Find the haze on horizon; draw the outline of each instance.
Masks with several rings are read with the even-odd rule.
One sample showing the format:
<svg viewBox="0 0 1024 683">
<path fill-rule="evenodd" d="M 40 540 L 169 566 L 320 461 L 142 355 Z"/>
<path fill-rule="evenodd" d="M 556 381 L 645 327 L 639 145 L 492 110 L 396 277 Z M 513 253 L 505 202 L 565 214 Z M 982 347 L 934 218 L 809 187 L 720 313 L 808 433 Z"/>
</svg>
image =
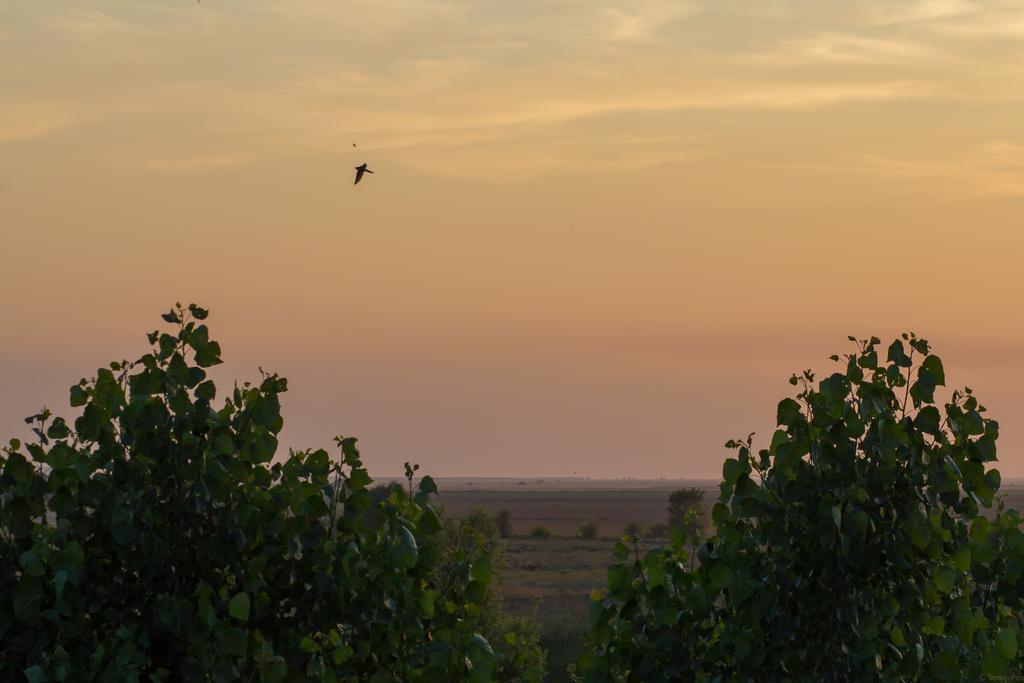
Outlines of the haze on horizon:
<svg viewBox="0 0 1024 683">
<path fill-rule="evenodd" d="M 1024 476 L 1024 325 L 1021 320 L 1024 183 L 1024 5 L 1010 1 L 924 0 L 507 3 L 460 0 L 202 0 L 38 0 L 0 5 L 0 229 L 5 257 L 0 268 L 0 439 L 29 435 L 22 419 L 44 403 L 67 415 L 67 386 L 109 360 L 141 356 L 160 313 L 176 300 L 206 305 L 227 360 L 217 379 L 254 378 L 260 365 L 289 377 L 284 446 L 328 447 L 333 434 L 357 435 L 372 473 L 393 476 L 408 459 L 433 475 L 716 477 L 729 439 L 755 430 L 764 446 L 792 370 L 830 371 L 829 354 L 847 351 L 846 335 L 890 337 L 909 329 L 929 339 L 944 361 L 950 385 L 971 385 L 1002 426 L 999 467 L 1005 476 Z M 365 160 L 376 172 L 353 189 L 352 168 Z"/>
</svg>

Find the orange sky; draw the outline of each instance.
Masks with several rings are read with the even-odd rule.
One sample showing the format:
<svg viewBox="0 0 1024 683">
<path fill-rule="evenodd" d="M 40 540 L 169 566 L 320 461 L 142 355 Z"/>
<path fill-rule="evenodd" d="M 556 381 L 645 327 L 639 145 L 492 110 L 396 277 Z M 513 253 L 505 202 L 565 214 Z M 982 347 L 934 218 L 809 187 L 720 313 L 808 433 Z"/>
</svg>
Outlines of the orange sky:
<svg viewBox="0 0 1024 683">
<path fill-rule="evenodd" d="M 37 0 L 0 5 L 0 302 L 0 435 L 25 437 L 24 417 L 43 403 L 65 406 L 67 386 L 108 359 L 140 356 L 158 315 L 176 300 L 206 305 L 228 361 L 220 377 L 254 377 L 258 364 L 289 376 L 285 442 L 293 447 L 328 446 L 334 433 L 359 435 L 372 473 L 395 474 L 408 459 L 437 475 L 718 476 L 726 439 L 757 429 L 764 445 L 791 370 L 830 368 L 829 354 L 847 351 L 846 334 L 889 336 L 910 328 L 933 341 L 951 383 L 971 385 L 1003 426 L 1000 469 L 1008 476 L 1024 476 L 1022 272 L 1024 185 L 1024 7 L 1010 1 L 926 0 L 503 3 L 462 0 L 203 0 Z M 351 168 L 365 160 L 377 173 L 353 189 Z"/>
</svg>

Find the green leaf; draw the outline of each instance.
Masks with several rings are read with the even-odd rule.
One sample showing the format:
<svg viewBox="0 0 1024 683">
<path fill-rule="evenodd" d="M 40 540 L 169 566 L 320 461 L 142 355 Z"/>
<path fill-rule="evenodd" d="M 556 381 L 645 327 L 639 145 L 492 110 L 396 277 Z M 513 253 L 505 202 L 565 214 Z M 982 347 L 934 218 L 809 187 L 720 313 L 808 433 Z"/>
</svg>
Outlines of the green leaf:
<svg viewBox="0 0 1024 683">
<path fill-rule="evenodd" d="M 231 599 L 228 604 L 228 612 L 231 617 L 240 621 L 248 621 L 250 613 L 250 599 L 247 593 L 241 591 Z"/>
<path fill-rule="evenodd" d="M 971 553 L 969 548 L 962 548 L 952 555 L 951 562 L 956 568 L 962 571 L 966 572 L 970 571 L 971 561 Z"/>
<path fill-rule="evenodd" d="M 1009 671 L 1009 660 L 1002 655 L 996 646 L 992 646 L 986 652 L 982 659 L 981 665 L 982 671 L 986 676 L 997 678 L 1002 678 L 1008 675 Z"/>
<path fill-rule="evenodd" d="M 33 665 L 33 666 L 26 668 L 23 673 L 29 683 L 42 683 L 47 680 L 43 669 L 37 665 Z"/>
<path fill-rule="evenodd" d="M 398 542 L 392 547 L 392 555 L 398 566 L 406 568 L 414 566 L 418 559 L 418 546 L 413 534 L 405 525 L 399 526 Z"/>
<path fill-rule="evenodd" d="M 919 369 L 919 377 L 926 375 L 930 378 L 930 382 L 935 386 L 945 386 L 945 378 L 944 369 L 941 360 L 938 356 L 931 355 L 926 357 Z"/>
<path fill-rule="evenodd" d="M 902 629 L 898 626 L 894 626 L 890 631 L 890 639 L 893 644 L 899 647 L 905 647 L 907 643 Z"/>
<path fill-rule="evenodd" d="M 71 407 L 80 407 L 85 405 L 88 401 L 88 395 L 85 389 L 77 384 L 70 387 L 70 403 Z"/>
<path fill-rule="evenodd" d="M 728 507 L 720 502 L 715 504 L 712 510 L 712 520 L 716 527 L 724 527 L 730 518 L 730 512 Z"/>
<path fill-rule="evenodd" d="M 911 361 L 905 350 L 903 343 L 899 340 L 895 340 L 888 348 L 887 358 L 887 362 L 892 363 L 899 367 L 911 367 Z"/>
<path fill-rule="evenodd" d="M 1012 627 L 1003 627 L 997 633 L 995 639 L 995 645 L 1001 655 L 1012 662 L 1017 656 L 1018 646 L 1016 632 Z"/>
<path fill-rule="evenodd" d="M 608 577 L 608 588 L 614 593 L 624 590 L 629 585 L 629 570 L 625 565 L 617 564 L 608 567 L 607 573 Z"/>
<path fill-rule="evenodd" d="M 485 555 L 472 564 L 471 573 L 472 578 L 486 583 L 491 580 L 492 572 L 491 558 Z"/>
<path fill-rule="evenodd" d="M 958 666 L 955 652 L 947 650 L 940 653 L 934 658 L 929 666 L 929 670 L 934 677 L 941 681 L 951 681 L 960 679 L 960 669 Z"/>
<path fill-rule="evenodd" d="M 431 590 L 425 590 L 420 596 L 419 603 L 421 612 L 425 618 L 432 619 L 435 614 L 436 593 Z"/>
<path fill-rule="evenodd" d="M 956 574 L 951 570 L 947 568 L 941 568 L 934 574 L 933 581 L 940 592 L 947 593 L 951 592 L 955 584 L 956 578 Z"/>
<path fill-rule="evenodd" d="M 801 414 L 801 405 L 791 398 L 786 398 L 779 402 L 777 409 L 777 424 L 787 426 L 791 426 L 797 421 Z"/>
<path fill-rule="evenodd" d="M 737 459 L 733 458 L 727 458 L 723 465 L 723 478 L 726 483 L 734 486 L 736 482 L 743 473 L 744 469 Z"/>
</svg>

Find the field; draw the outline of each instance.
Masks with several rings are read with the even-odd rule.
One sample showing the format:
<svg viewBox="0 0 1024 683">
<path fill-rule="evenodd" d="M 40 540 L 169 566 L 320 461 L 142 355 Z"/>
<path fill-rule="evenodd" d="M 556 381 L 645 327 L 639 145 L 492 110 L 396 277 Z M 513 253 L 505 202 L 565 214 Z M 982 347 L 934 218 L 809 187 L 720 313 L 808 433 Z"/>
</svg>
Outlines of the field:
<svg viewBox="0 0 1024 683">
<path fill-rule="evenodd" d="M 630 522 L 645 528 L 665 522 L 669 493 L 680 488 L 695 487 L 705 490 L 705 504 L 712 505 L 718 497 L 717 481 L 696 480 L 491 479 L 454 479 L 439 479 L 439 503 L 450 515 L 463 516 L 480 507 L 494 513 L 507 509 L 511 516 L 513 535 L 506 543 L 500 595 L 506 610 L 535 615 L 542 627 L 544 644 L 549 653 L 549 681 L 564 681 L 564 667 L 574 659 L 584 636 L 590 591 L 603 587 L 613 544 Z M 1007 507 L 1024 511 L 1024 480 L 1005 481 L 1002 489 L 1007 497 Z M 598 537 L 590 541 L 579 538 L 579 528 L 590 521 L 598 525 Z M 532 538 L 531 531 L 540 525 L 551 531 L 551 538 Z"/>
</svg>

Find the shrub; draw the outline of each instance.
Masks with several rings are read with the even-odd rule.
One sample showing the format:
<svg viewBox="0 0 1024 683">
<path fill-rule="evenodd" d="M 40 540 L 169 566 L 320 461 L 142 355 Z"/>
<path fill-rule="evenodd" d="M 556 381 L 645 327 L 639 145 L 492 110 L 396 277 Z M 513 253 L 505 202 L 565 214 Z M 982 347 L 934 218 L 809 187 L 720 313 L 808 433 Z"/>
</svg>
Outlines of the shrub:
<svg viewBox="0 0 1024 683">
<path fill-rule="evenodd" d="M 319 681 L 350 680 L 400 681 L 434 679 L 487 680 L 497 659 L 478 629 L 479 606 L 489 583 L 486 555 L 465 566 L 443 586 L 435 580 L 440 521 L 429 499 L 437 490 L 429 476 L 413 487 L 414 468 L 407 466 L 408 487 L 393 487 L 376 504 L 354 438 L 338 438 L 339 459 L 322 450 L 292 451 L 273 463 L 282 426 L 279 396 L 288 386 L 276 373 L 233 388 L 221 401 L 206 369 L 221 362 L 220 345 L 210 339 L 203 308 L 178 306 L 163 316 L 174 330 L 149 334 L 153 350 L 134 362 L 116 362 L 70 388 L 70 403 L 83 412 L 72 424 L 46 410 L 28 419 L 39 441 L 25 445 L 13 439 L 0 460 L 0 680 L 166 681 L 171 680 Z"/>
<path fill-rule="evenodd" d="M 503 612 L 496 594 L 496 581 L 491 580 L 484 594 L 477 596 L 476 604 L 480 612 L 480 631 L 493 648 L 498 657 L 497 681 L 538 682 L 542 680 L 545 668 L 545 654 L 539 643 L 539 632 L 528 616 L 512 617 Z M 467 566 L 476 568 L 478 573 L 486 573 L 488 578 L 500 576 L 504 568 L 504 556 L 497 518 L 487 510 L 479 508 L 460 519 L 445 517 L 439 545 L 436 579 L 438 585 L 447 585 L 465 572 Z"/>
<path fill-rule="evenodd" d="M 597 538 L 599 533 L 599 527 L 595 522 L 591 521 L 581 526 L 579 532 L 580 538 L 587 540 L 592 540 Z"/>
<path fill-rule="evenodd" d="M 694 568 L 682 533 L 668 547 L 641 553 L 639 545 L 616 544 L 606 590 L 595 605 L 588 652 L 579 660 L 579 671 L 586 680 L 662 680 L 667 671 L 676 679 L 862 681 L 934 681 L 1018 677 L 1024 672 L 1020 647 L 1024 630 L 1024 536 L 1019 513 L 997 506 L 989 520 L 978 509 L 991 506 L 1001 478 L 993 467 L 999 430 L 969 389 L 955 392 L 940 411 L 933 392 L 945 383 L 943 365 L 924 339 L 907 334 L 888 347 L 885 362 L 880 361 L 878 339 L 856 341 L 857 350 L 840 359 L 843 369 L 816 383 L 810 370 L 790 379 L 801 391 L 778 404 L 778 426 L 769 446 L 753 456 L 750 438 L 727 443 L 738 455 L 724 461 L 720 500 L 711 512 L 717 533 L 698 548 L 699 566 Z"/>
<path fill-rule="evenodd" d="M 502 538 L 505 539 L 510 538 L 513 534 L 513 529 L 511 521 L 511 513 L 507 510 L 500 510 L 497 515 L 496 518 L 497 527 Z"/>
<path fill-rule="evenodd" d="M 625 536 L 632 538 L 637 538 L 641 536 L 643 531 L 642 527 L 639 523 L 635 522 L 630 522 L 625 525 L 623 532 Z"/>
<path fill-rule="evenodd" d="M 534 527 L 530 533 L 530 537 L 538 539 L 548 539 L 552 537 L 552 531 L 543 525 L 539 525 Z"/>
<path fill-rule="evenodd" d="M 671 529 L 680 529 L 687 535 L 702 531 L 707 523 L 704 500 L 705 496 L 705 490 L 694 488 L 688 488 L 674 491 L 669 498 L 667 525 Z"/>
<path fill-rule="evenodd" d="M 647 533 L 648 537 L 653 538 L 666 538 L 669 532 L 669 528 L 666 524 L 660 523 L 656 523 L 648 528 Z"/>
</svg>

